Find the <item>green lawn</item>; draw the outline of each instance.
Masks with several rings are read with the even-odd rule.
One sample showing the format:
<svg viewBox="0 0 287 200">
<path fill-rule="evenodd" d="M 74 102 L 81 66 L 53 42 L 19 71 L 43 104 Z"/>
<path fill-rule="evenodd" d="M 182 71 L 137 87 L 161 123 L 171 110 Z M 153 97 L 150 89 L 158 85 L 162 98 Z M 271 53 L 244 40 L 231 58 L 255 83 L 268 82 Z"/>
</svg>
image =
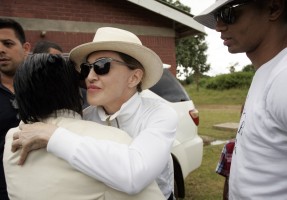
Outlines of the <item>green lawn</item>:
<svg viewBox="0 0 287 200">
<path fill-rule="evenodd" d="M 191 84 L 192 85 L 189 85 L 185 86 L 185 88 L 190 97 L 194 102 L 197 105 L 242 105 L 242 103 L 244 103 L 246 95 L 247 95 L 247 89 L 233 89 L 221 91 L 211 90 L 200 88 L 197 92 L 195 86 Z"/>
<path fill-rule="evenodd" d="M 216 173 L 215 174 L 215 170 L 223 145 L 209 146 L 204 147 L 203 159 L 201 167 L 195 171 L 190 174 L 185 181 L 186 193 L 185 200 L 222 200 L 222 194 L 224 181 L 224 177 L 221 176 Z"/>
<path fill-rule="evenodd" d="M 200 120 L 199 131 L 199 135 L 205 138 L 210 138 L 214 140 L 222 140 L 224 141 L 235 137 L 236 131 L 227 131 L 217 130 L 213 128 L 213 125 L 220 123 L 231 122 L 239 122 L 241 107 L 245 100 L 247 90 L 234 89 L 223 91 L 208 90 L 201 88 L 197 92 L 193 84 L 188 86 L 185 86 L 186 90 L 193 101 L 196 107 L 199 111 Z M 203 159 L 201 167 L 188 175 L 186 182 L 186 196 L 185 200 L 222 200 L 222 195 L 224 179 L 223 177 L 215 173 L 215 169 L 220 156 L 223 144 L 219 145 L 208 145 L 204 146 Z"/>
</svg>

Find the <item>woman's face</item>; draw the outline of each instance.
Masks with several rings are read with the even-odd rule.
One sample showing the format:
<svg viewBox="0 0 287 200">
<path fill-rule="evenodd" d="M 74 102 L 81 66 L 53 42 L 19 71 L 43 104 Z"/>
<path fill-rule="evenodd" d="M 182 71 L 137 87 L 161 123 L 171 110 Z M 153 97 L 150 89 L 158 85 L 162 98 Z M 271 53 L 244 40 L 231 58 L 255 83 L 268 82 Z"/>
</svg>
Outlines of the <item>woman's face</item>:
<svg viewBox="0 0 287 200">
<path fill-rule="evenodd" d="M 105 110 L 108 114 L 112 114 L 118 111 L 123 103 L 124 103 L 137 91 L 136 86 L 138 82 L 138 78 L 137 74 L 142 70 L 137 69 L 133 70 L 129 69 L 125 64 L 114 61 L 111 61 L 110 65 L 110 69 L 108 73 L 103 75 L 98 75 L 92 67 L 86 79 L 85 80 L 87 88 L 87 100 L 90 105 L 99 106 L 103 106 Z M 87 61 L 90 65 L 99 59 L 106 58 L 111 58 L 118 61 L 124 62 L 121 58 L 116 52 L 108 51 L 97 51 L 99 52 L 94 52 L 88 56 Z"/>
</svg>

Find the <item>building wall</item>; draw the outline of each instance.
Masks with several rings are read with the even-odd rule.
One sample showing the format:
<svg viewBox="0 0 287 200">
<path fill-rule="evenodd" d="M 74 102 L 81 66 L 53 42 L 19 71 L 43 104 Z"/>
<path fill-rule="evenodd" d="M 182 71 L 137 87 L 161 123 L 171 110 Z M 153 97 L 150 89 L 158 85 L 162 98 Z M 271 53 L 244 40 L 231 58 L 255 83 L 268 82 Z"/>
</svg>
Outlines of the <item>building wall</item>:
<svg viewBox="0 0 287 200">
<path fill-rule="evenodd" d="M 172 65 L 171 71 L 175 73 L 175 34 L 172 21 L 162 16 L 124 0 L 64 0 L 66 1 L 56 0 L 43 1 L 35 0 L 0 0 L 0 15 L 3 17 L 12 17 L 23 25 L 27 35 L 27 41 L 31 42 L 33 48 L 37 41 L 42 40 L 49 40 L 60 44 L 65 52 L 69 52 L 74 47 L 80 44 L 92 41 L 96 29 L 103 26 L 109 26 L 116 27 L 128 30 L 138 35 L 143 44 L 155 51 L 161 58 L 163 62 Z"/>
</svg>

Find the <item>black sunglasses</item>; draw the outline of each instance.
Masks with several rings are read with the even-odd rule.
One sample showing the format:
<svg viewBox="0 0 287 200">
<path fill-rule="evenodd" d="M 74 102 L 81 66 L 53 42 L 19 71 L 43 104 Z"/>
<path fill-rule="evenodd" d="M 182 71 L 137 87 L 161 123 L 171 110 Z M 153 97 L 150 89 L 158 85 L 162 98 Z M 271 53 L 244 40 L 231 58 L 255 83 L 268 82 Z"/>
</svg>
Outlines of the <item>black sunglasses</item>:
<svg viewBox="0 0 287 200">
<path fill-rule="evenodd" d="M 218 19 L 222 20 L 223 23 L 228 24 L 233 24 L 235 21 L 235 8 L 237 8 L 241 6 L 245 5 L 253 1 L 245 1 L 247 2 L 243 2 L 234 4 L 230 4 L 223 7 L 216 12 L 214 16 L 217 22 L 220 20 Z"/>
<path fill-rule="evenodd" d="M 115 59 L 109 58 L 101 58 L 92 63 L 82 63 L 80 66 L 80 79 L 82 80 L 86 78 L 90 72 L 90 69 L 93 67 L 94 72 L 98 75 L 104 75 L 108 74 L 110 70 L 111 62 L 116 62 L 125 65 L 129 67 L 133 67 L 133 65 L 128 64 L 124 62 Z"/>
</svg>

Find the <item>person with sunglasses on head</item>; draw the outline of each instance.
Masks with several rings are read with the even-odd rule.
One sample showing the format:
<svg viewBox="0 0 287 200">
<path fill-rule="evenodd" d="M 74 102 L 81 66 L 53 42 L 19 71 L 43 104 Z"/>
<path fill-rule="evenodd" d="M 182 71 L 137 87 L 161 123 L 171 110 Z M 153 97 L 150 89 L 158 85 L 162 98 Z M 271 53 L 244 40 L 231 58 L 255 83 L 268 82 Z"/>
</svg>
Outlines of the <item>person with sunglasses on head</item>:
<svg viewBox="0 0 287 200">
<path fill-rule="evenodd" d="M 26 59 L 16 72 L 14 82 L 15 96 L 21 120 L 21 124 L 25 123 L 30 124 L 37 122 L 41 122 L 49 124 L 54 124 L 58 126 L 74 132 L 79 137 L 88 137 L 103 141 L 107 141 L 115 143 L 118 145 L 130 144 L 131 138 L 125 132 L 113 127 L 104 126 L 94 122 L 82 120 L 82 105 L 78 75 L 73 65 L 70 65 L 61 55 L 43 54 L 33 54 Z M 118 191 L 76 170 L 67 162 L 49 153 L 44 149 L 37 151 L 31 152 L 24 166 L 17 165 L 20 153 L 21 152 L 11 153 L 11 145 L 13 141 L 13 134 L 19 130 L 19 126 L 15 128 L 10 129 L 6 136 L 6 141 L 3 160 L 9 196 L 12 200 L 20 200 L 22 199 L 35 200 L 128 200 L 165 199 L 157 184 L 154 182 L 147 186 L 146 189 L 137 195 L 129 195 Z M 108 152 L 102 152 L 102 156 L 105 158 Z M 72 142 L 67 145 L 74 145 Z"/>
<path fill-rule="evenodd" d="M 107 141 L 98 140 L 88 137 L 79 137 L 70 131 L 54 126 L 48 126 L 44 124 L 24 125 L 21 132 L 14 133 L 13 149 L 17 150 L 21 146 L 21 157 L 18 164 L 22 165 L 28 153 L 36 146 L 47 147 L 47 151 L 67 161 L 76 169 L 96 179 L 117 190 L 130 194 L 137 194 L 155 179 L 166 199 L 173 200 L 173 164 L 171 156 L 171 149 L 174 141 L 178 119 L 177 113 L 162 100 L 142 97 L 141 91 L 150 88 L 159 81 L 163 72 L 163 65 L 161 60 L 155 52 L 144 46 L 136 35 L 125 30 L 109 27 L 104 27 L 98 29 L 92 42 L 76 46 L 70 53 L 70 60 L 74 62 L 76 68 L 80 73 L 80 78 L 85 80 L 87 88 L 87 100 L 91 106 L 85 109 L 83 114 L 85 120 L 97 122 L 104 125 L 116 127 L 127 132 L 133 139 L 129 145 L 121 145 Z M 43 142 L 39 138 L 43 135 L 48 139 Z"/>
<path fill-rule="evenodd" d="M 241 117 L 232 157 L 231 168 L 229 182 L 229 199 L 235 200 L 242 199 L 258 199 L 263 200 L 276 199 L 281 200 L 287 198 L 287 173 L 286 169 L 287 163 L 287 94 L 285 90 L 287 83 L 287 0 L 251 0 L 247 1 L 219 0 L 194 18 L 198 22 L 221 33 L 221 36 L 230 53 L 241 53 L 245 52 L 255 68 L 256 72 L 251 83 Z"/>
<path fill-rule="evenodd" d="M 26 42 L 25 34 L 23 28 L 19 23 L 12 19 L 4 18 L 0 18 L 0 200 L 9 200 L 6 187 L 6 184 L 2 160 L 5 142 L 5 137 L 7 132 L 10 128 L 18 126 L 20 121 L 17 116 L 18 111 L 15 107 L 14 100 L 15 99 L 13 83 L 15 73 L 19 66 L 24 60 L 27 56 L 30 50 L 30 43 Z"/>
</svg>

